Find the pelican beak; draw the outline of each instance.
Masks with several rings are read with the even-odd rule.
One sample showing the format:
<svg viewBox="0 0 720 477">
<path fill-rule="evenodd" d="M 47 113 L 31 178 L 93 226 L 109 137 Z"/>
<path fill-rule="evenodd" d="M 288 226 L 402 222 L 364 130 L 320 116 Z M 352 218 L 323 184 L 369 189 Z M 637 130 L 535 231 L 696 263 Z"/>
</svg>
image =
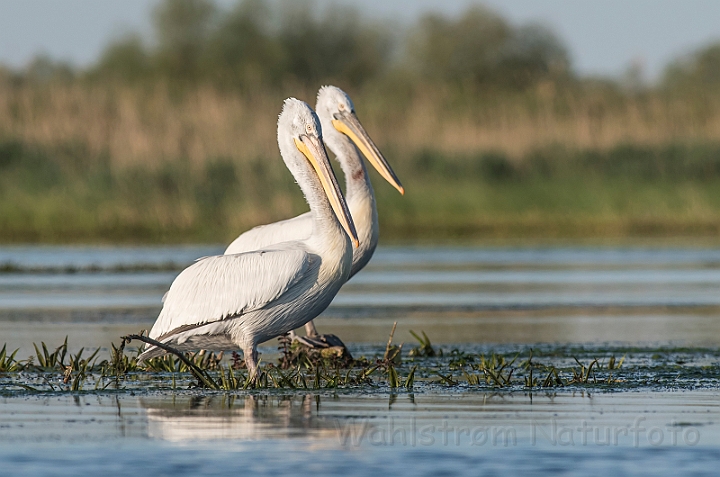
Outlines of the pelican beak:
<svg viewBox="0 0 720 477">
<path fill-rule="evenodd" d="M 359 245 L 357 232 L 346 202 L 340 188 L 336 177 L 332 169 L 324 146 L 319 138 L 315 136 L 304 135 L 299 138 L 294 139 L 297 148 L 308 160 L 317 174 L 327 197 L 339 222 L 353 242 L 356 249 Z"/>
<path fill-rule="evenodd" d="M 396 175 L 382 154 L 378 149 L 362 126 L 357 117 L 353 112 L 335 114 L 332 124 L 338 131 L 348 136 L 380 174 L 387 181 L 399 191 L 404 196 L 404 189 Z"/>
</svg>

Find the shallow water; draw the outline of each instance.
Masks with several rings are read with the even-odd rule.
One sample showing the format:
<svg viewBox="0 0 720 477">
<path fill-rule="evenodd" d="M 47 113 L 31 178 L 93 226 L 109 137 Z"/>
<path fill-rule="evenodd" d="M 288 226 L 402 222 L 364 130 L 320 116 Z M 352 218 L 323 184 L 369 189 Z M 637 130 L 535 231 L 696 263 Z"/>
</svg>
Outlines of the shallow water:
<svg viewBox="0 0 720 477">
<path fill-rule="evenodd" d="M 398 321 L 398 341 L 413 342 L 409 329 L 424 330 L 438 343 L 570 343 L 587 342 L 666 343 L 713 346 L 720 343 L 720 251 L 709 249 L 570 248 L 496 249 L 380 248 L 369 266 L 350 281 L 316 323 L 325 331 L 351 337 L 353 343 L 383 343 L 393 322 Z M 89 247 L 1 247 L 0 265 L 12 265 L 13 273 L 0 273 L 0 337 L 20 349 L 20 355 L 31 353 L 34 340 L 58 344 L 69 334 L 71 347 L 107 345 L 122 335 L 151 327 L 160 308 L 161 298 L 180 269 L 199 257 L 222 252 L 222 247 Z"/>
<path fill-rule="evenodd" d="M 28 475 L 75 475 L 85 473 L 184 475 L 311 473 L 361 475 L 381 470 L 424 475 L 475 473 L 505 475 L 510 471 L 533 475 L 673 474 L 681 467 L 684 475 L 712 474 L 720 451 L 720 392 L 716 388 L 719 376 L 707 376 L 720 365 L 716 351 L 720 338 L 720 250 L 663 248 L 546 248 L 490 249 L 388 248 L 378 250 L 371 264 L 345 287 L 317 323 L 319 331 L 336 333 L 347 341 L 354 353 L 379 353 L 394 320 L 399 322 L 395 342 L 415 343 L 409 332 L 424 330 L 440 347 L 488 351 L 519 352 L 533 346 L 559 356 L 570 346 L 593 353 L 628 354 L 628 362 L 642 368 L 660 346 L 675 361 L 693 366 L 668 365 L 654 383 L 652 366 L 633 376 L 639 381 L 610 392 L 604 389 L 564 389 L 532 393 L 521 388 L 491 391 L 460 387 L 424 386 L 411 393 L 389 394 L 389 389 L 347 390 L 330 393 L 306 392 L 204 393 L 197 391 L 112 391 L 69 394 L 9 395 L 0 399 L 0 463 L 4 472 Z M 199 257 L 221 252 L 221 247 L 1 247 L 0 256 L 0 324 L 0 343 L 7 342 L 23 358 L 33 352 L 32 342 L 59 345 L 67 334 L 71 348 L 107 346 L 124 334 L 150 328 L 160 308 L 160 299 L 179 269 Z M 276 343 L 270 341 L 262 349 L 265 361 L 273 361 Z"/>
<path fill-rule="evenodd" d="M 411 395 L 338 395 L 326 394 L 246 396 L 156 395 L 140 396 L 56 396 L 6 399 L 0 403 L 0 460 L 7 475 L 76 475 L 82 473 L 136 476 L 139 468 L 144 475 L 227 475 L 231 473 L 251 473 L 255 475 L 283 475 L 287 473 L 331 475 L 366 475 L 379 471 L 421 475 L 507 475 L 508 471 L 532 475 L 608 475 L 608 471 L 628 475 L 678 475 L 713 475 L 719 454 L 720 430 L 717 392 L 640 393 L 610 394 L 518 394 L 466 393 Z"/>
</svg>

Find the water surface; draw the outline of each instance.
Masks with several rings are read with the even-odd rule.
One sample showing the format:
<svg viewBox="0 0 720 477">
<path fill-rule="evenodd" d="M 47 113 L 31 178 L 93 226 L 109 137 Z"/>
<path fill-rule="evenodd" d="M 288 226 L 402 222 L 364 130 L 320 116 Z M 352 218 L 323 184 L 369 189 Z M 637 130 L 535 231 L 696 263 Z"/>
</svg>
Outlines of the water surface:
<svg viewBox="0 0 720 477">
<path fill-rule="evenodd" d="M 130 474 L 176 475 L 279 474 L 284 473 L 365 475 L 382 471 L 423 475 L 456 475 L 461 473 L 551 475 L 638 475 L 711 474 L 720 455 L 720 393 L 707 370 L 717 370 L 720 335 L 720 249 L 541 247 L 537 248 L 380 248 L 368 267 L 345 286 L 329 309 L 317 321 L 319 330 L 339 334 L 356 354 L 380 354 L 393 322 L 397 321 L 396 342 L 415 343 L 409 332 L 424 330 L 438 346 L 448 349 L 520 351 L 534 347 L 561 360 L 568 349 L 584 349 L 588 357 L 610 350 L 642 370 L 630 384 L 613 389 L 491 390 L 433 385 L 395 394 L 383 387 L 364 390 L 223 393 L 192 390 L 118 391 L 5 395 L 0 401 L 0 463 L 5 473 L 29 475 Z M 71 349 L 107 347 L 124 334 L 151 327 L 160 309 L 161 298 L 178 272 L 198 257 L 220 253 L 221 247 L 1 247 L 0 258 L 0 343 L 7 342 L 22 358 L 33 353 L 32 343 L 60 344 L 67 334 Z M 276 342 L 267 342 L 261 349 L 265 362 L 274 360 Z M 661 373 L 647 363 L 662 361 L 665 351 L 670 358 Z"/>
<path fill-rule="evenodd" d="M 572 248 L 500 249 L 380 248 L 370 264 L 344 287 L 328 310 L 317 321 L 318 325 L 355 343 L 382 343 L 394 321 L 398 321 L 398 336 L 401 342 L 414 340 L 408 331 L 424 329 L 437 343 L 627 342 L 714 345 L 720 344 L 720 251 L 712 249 Z M 71 346 L 107 345 L 121 335 L 151 327 L 160 309 L 162 297 L 179 270 L 197 258 L 222 252 L 222 247 L 0 247 L 0 265 L 11 265 L 14 272 L 0 273 L 0 336 L 26 353 L 32 351 L 32 341 L 61 342 L 65 335 L 71 335 Z"/>
</svg>

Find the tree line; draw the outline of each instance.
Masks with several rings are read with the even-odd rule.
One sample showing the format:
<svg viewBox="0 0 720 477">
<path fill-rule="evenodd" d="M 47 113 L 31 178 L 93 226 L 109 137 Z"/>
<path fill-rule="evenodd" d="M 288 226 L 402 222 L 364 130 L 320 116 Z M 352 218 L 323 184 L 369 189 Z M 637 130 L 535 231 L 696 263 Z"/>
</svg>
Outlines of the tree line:
<svg viewBox="0 0 720 477">
<path fill-rule="evenodd" d="M 567 50 L 553 32 L 539 25 L 514 26 L 493 11 L 480 6 L 473 6 L 457 19 L 434 13 L 426 14 L 414 25 L 402 27 L 385 22 L 367 20 L 357 9 L 332 5 L 317 10 L 309 0 L 274 2 L 263 0 L 240 0 L 228 9 L 222 9 L 212 0 L 163 0 L 153 11 L 151 39 L 135 33 L 114 40 L 107 46 L 95 65 L 85 71 L 78 72 L 66 65 L 40 57 L 24 71 L 26 77 L 38 79 L 83 77 L 92 80 L 117 80 L 130 83 L 159 79 L 185 84 L 210 83 L 225 87 L 250 88 L 261 86 L 279 86 L 285 83 L 315 85 L 319 82 L 335 81 L 356 87 L 387 78 L 436 83 L 452 83 L 509 89 L 523 89 L 546 80 L 558 81 L 571 76 Z"/>
<path fill-rule="evenodd" d="M 210 84 L 226 88 L 243 89 L 274 88 L 290 84 L 313 86 L 323 82 L 335 82 L 354 88 L 387 80 L 403 84 L 449 85 L 494 91 L 522 91 L 547 83 L 576 86 L 597 80 L 579 78 L 573 71 L 567 47 L 553 31 L 539 24 L 514 25 L 495 12 L 480 5 L 472 6 L 456 19 L 437 13 L 428 13 L 411 26 L 400 26 L 384 21 L 366 19 L 357 9 L 335 5 L 315 9 L 312 0 L 239 0 L 228 8 L 221 8 L 212 0 L 162 0 L 152 12 L 152 33 L 148 39 L 138 33 L 130 33 L 109 43 L 95 64 L 83 71 L 45 57 L 38 57 L 23 71 L 15 73 L 17 78 L 31 81 L 60 80 L 116 81 L 129 84 L 160 80 L 180 85 Z M 714 43 L 668 64 L 658 86 L 660 90 L 690 93 L 720 90 L 720 43 Z M 624 80 L 603 79 L 605 85 L 622 89 Z"/>
</svg>

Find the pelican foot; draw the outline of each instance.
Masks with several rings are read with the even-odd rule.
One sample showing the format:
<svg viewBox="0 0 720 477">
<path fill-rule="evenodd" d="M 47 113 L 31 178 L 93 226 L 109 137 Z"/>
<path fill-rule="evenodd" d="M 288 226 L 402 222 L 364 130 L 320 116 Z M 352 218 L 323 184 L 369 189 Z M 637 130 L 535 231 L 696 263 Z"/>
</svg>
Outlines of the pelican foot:
<svg viewBox="0 0 720 477">
<path fill-rule="evenodd" d="M 304 355 L 312 363 L 318 363 L 322 361 L 330 361 L 341 367 L 351 366 L 354 361 L 351 354 L 340 338 L 332 334 L 323 334 L 300 336 L 293 334 L 289 334 L 286 339 L 292 339 L 292 346 L 283 346 L 284 350 L 281 359 L 281 367 L 285 369 L 301 361 Z"/>
<path fill-rule="evenodd" d="M 348 350 L 340 338 L 333 334 L 318 334 L 316 335 L 312 335 L 300 336 L 296 335 L 292 336 L 293 341 L 313 349 L 324 349 L 338 347 Z"/>
<path fill-rule="evenodd" d="M 293 343 L 301 346 L 310 357 L 317 356 L 327 360 L 335 360 L 340 362 L 351 363 L 353 360 L 352 356 L 347 348 L 340 338 L 333 334 L 314 334 L 316 335 L 293 336 Z"/>
</svg>

